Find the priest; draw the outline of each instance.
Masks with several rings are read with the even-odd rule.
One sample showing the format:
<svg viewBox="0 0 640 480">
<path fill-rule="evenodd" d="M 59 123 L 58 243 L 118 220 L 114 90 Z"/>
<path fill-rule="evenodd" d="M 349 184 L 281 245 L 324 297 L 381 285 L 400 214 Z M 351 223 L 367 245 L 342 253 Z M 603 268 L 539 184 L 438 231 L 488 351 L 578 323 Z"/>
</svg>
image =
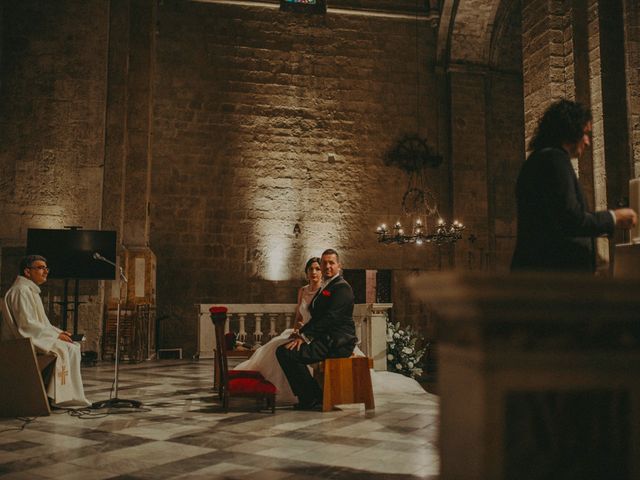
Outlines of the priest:
<svg viewBox="0 0 640 480">
<path fill-rule="evenodd" d="M 86 406 L 90 404 L 85 396 L 80 370 L 81 356 L 80 346 L 72 341 L 70 333 L 53 326 L 46 315 L 40 295 L 41 290 L 39 286 L 46 282 L 49 270 L 46 259 L 38 255 L 29 255 L 20 261 L 20 272 L 12 286 L 6 293 L 5 298 L 6 305 L 21 336 L 31 339 L 32 343 L 40 352 L 56 354 L 55 373 L 47 386 L 47 395 L 52 401 L 53 406 L 63 407 L 74 406 Z"/>
</svg>

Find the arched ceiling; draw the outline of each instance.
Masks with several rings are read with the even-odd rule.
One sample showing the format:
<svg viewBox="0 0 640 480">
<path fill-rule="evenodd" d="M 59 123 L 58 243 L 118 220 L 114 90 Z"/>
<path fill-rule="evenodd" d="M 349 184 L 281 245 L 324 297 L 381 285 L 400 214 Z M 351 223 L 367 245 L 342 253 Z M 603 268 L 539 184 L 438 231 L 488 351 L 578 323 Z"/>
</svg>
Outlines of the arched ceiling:
<svg viewBox="0 0 640 480">
<path fill-rule="evenodd" d="M 514 34 L 513 21 L 514 8 L 519 8 L 521 0 L 445 0 L 442 7 L 438 36 L 438 63 L 443 64 L 457 63 L 462 64 L 484 65 L 495 64 L 498 60 L 494 51 L 497 43 L 503 43 L 504 36 L 510 37 Z"/>
</svg>

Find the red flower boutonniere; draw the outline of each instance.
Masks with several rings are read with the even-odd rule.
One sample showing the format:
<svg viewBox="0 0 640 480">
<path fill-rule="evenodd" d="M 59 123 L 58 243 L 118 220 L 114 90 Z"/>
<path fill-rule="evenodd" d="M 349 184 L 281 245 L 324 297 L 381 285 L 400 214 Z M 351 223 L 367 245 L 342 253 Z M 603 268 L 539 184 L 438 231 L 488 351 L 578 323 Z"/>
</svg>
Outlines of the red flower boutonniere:
<svg viewBox="0 0 640 480">
<path fill-rule="evenodd" d="M 331 296 L 331 292 L 327 290 L 322 290 L 322 295 L 326 297 L 330 297 Z"/>
</svg>

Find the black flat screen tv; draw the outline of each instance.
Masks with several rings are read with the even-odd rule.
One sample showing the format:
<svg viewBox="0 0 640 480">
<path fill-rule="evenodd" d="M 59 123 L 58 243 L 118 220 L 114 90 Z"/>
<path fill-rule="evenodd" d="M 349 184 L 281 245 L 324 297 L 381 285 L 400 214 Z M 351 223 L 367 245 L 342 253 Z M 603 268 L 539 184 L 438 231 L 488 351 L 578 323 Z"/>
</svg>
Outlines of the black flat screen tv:
<svg viewBox="0 0 640 480">
<path fill-rule="evenodd" d="M 115 267 L 105 262 L 93 258 L 94 253 L 98 253 L 105 258 L 115 263 L 116 259 L 116 231 L 53 229 L 28 229 L 27 236 L 27 255 L 34 254 L 45 256 L 50 269 L 49 278 L 58 279 L 76 279 L 115 280 L 116 276 Z"/>
</svg>

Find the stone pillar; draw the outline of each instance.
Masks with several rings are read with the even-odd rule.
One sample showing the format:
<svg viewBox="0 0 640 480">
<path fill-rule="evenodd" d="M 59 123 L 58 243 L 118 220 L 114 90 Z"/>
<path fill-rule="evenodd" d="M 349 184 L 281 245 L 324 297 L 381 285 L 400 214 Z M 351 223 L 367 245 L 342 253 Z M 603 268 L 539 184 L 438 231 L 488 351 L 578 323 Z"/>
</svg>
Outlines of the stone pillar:
<svg viewBox="0 0 640 480">
<path fill-rule="evenodd" d="M 103 228 L 118 231 L 118 262 L 128 280 L 126 290 L 120 282 L 113 282 L 108 304 L 103 353 L 109 355 L 109 345 L 115 345 L 112 332 L 118 300 L 122 301 L 121 335 L 120 348 L 130 346 L 129 352 L 132 359 L 149 358 L 155 348 L 156 258 L 149 246 L 151 150 L 153 81 L 153 67 L 155 60 L 156 3 L 139 0 L 112 0 L 110 9 L 109 58 L 107 77 L 107 96 L 103 217 Z M 143 325 L 143 340 L 138 330 Z"/>
<path fill-rule="evenodd" d="M 473 233 L 477 238 L 474 246 L 480 251 L 488 252 L 493 241 L 493 230 L 490 226 L 487 173 L 486 100 L 486 72 L 482 69 L 451 64 L 449 68 L 451 99 L 451 167 L 452 201 L 454 218 L 460 218 L 466 226 L 466 235 Z M 461 268 L 465 266 L 467 251 L 459 247 L 456 251 L 456 266 Z"/>
<path fill-rule="evenodd" d="M 111 5 L 108 79 L 107 130 L 105 148 L 105 181 L 103 211 L 103 228 L 117 230 L 119 239 L 119 260 L 125 271 L 125 275 L 134 280 L 129 282 L 126 297 L 127 303 L 139 304 L 149 302 L 155 303 L 155 256 L 149 247 L 149 202 L 150 192 L 153 74 L 155 47 L 156 4 L 138 0 L 112 0 Z M 145 280 L 140 284 L 141 266 L 140 259 L 144 259 Z M 143 293 L 138 290 L 142 287 L 146 288 Z"/>
<path fill-rule="evenodd" d="M 573 71 L 570 23 L 563 0 L 532 0 L 523 3 L 522 21 L 523 69 L 525 120 L 526 143 L 529 143 L 539 119 L 550 103 L 561 98 L 575 99 L 575 88 L 573 82 Z"/>
<path fill-rule="evenodd" d="M 574 167 L 592 211 L 616 207 L 607 198 L 609 172 L 618 172 L 621 153 L 619 127 L 615 126 L 615 118 L 620 116 L 616 87 L 612 88 L 615 83 L 615 72 L 620 69 L 615 50 L 603 62 L 602 53 L 602 38 L 606 39 L 605 45 L 620 43 L 614 32 L 601 31 L 610 19 L 600 19 L 599 0 L 533 0 L 524 4 L 522 15 L 524 101 L 526 140 L 528 144 L 545 109 L 554 101 L 564 98 L 578 101 L 590 107 L 593 114 L 592 147 L 585 152 L 579 160 L 574 160 Z M 599 238 L 596 243 L 597 247 L 596 265 L 599 270 L 606 269 L 609 263 L 609 241 L 605 238 Z M 610 182 L 616 191 L 620 191 L 617 173 L 612 173 Z M 607 12 L 616 8 L 609 5 Z M 618 196 L 612 191 L 609 196 Z"/>
</svg>

